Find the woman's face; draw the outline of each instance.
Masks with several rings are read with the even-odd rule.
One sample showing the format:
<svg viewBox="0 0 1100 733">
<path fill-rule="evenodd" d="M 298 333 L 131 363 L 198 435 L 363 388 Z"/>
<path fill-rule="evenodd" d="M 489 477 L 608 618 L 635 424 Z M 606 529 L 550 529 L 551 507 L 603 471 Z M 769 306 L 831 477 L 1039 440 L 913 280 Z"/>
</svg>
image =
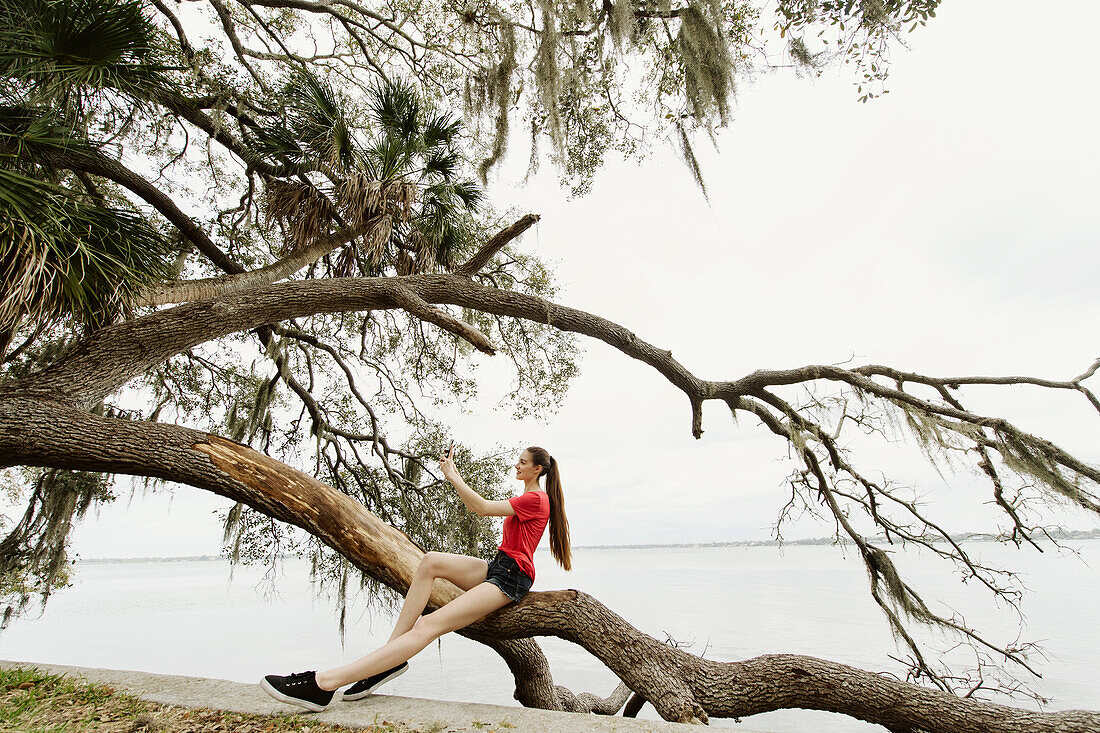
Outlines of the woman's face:
<svg viewBox="0 0 1100 733">
<path fill-rule="evenodd" d="M 525 450 L 520 456 L 515 465 L 516 473 L 516 479 L 526 482 L 533 479 L 536 479 L 541 472 L 541 468 L 534 463 L 529 452 Z"/>
</svg>

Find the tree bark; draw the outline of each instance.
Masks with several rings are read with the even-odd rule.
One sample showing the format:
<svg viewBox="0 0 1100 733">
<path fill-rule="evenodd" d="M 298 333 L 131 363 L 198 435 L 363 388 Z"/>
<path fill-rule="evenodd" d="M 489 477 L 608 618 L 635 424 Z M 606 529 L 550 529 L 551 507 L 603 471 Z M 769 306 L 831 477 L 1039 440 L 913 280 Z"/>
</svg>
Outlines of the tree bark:
<svg viewBox="0 0 1100 733">
<path fill-rule="evenodd" d="M 481 286 L 462 276 L 439 274 L 376 278 L 342 278 L 278 283 L 225 298 L 188 303 L 101 330 L 79 343 L 64 360 L 11 386 L 16 389 L 64 397 L 89 408 L 133 379 L 176 354 L 201 343 L 266 324 L 321 313 L 401 307 L 409 292 L 429 303 L 455 305 L 498 315 L 522 318 L 596 338 L 653 367 L 694 400 L 735 398 L 736 384 L 711 382 L 696 377 L 672 357 L 670 352 L 643 341 L 626 328 L 597 316 L 522 293 Z"/>
<path fill-rule="evenodd" d="M 319 238 L 314 242 L 269 265 L 245 272 L 238 266 L 227 275 L 211 278 L 181 281 L 159 285 L 140 295 L 135 304 L 141 306 L 151 306 L 213 298 L 223 298 L 248 291 L 283 280 L 357 237 L 367 234 L 379 221 L 375 218 L 354 226 L 350 226 Z M 470 276 L 482 269 L 496 253 L 538 221 L 538 215 L 528 214 L 492 237 L 471 259 L 456 270 L 456 274 Z M 195 240 L 200 249 L 214 259 L 208 248 L 214 247 L 215 253 L 225 257 L 209 240 L 202 242 Z M 193 230 L 194 226 L 188 219 L 180 225 L 171 215 L 174 210 L 161 208 L 162 212 L 174 223 L 181 227 L 190 223 Z M 214 261 L 225 269 L 226 265 L 220 260 Z M 92 172 L 105 174 L 98 169 Z M 184 232 L 192 236 L 190 229 Z"/>
<path fill-rule="evenodd" d="M 502 654 L 517 680 L 516 697 L 524 704 L 555 709 L 602 706 L 596 695 L 572 706 L 581 697 L 556 691 L 546 661 L 530 637 L 549 634 L 579 644 L 607 665 L 634 692 L 648 700 L 665 720 L 704 723 L 711 717 L 742 717 L 775 709 L 801 707 L 842 713 L 895 730 L 922 730 L 931 733 L 1085 733 L 1100 730 L 1100 713 L 1081 711 L 1039 713 L 957 697 L 829 661 L 796 655 L 768 655 L 738 662 L 704 660 L 639 632 L 594 598 L 576 590 L 532 592 L 519 603 L 504 608 L 462 631 L 467 636 L 487 643 Z M 401 593 L 406 591 L 422 553 L 404 534 L 380 520 L 359 503 L 302 472 L 244 446 L 213 435 L 177 426 L 101 417 L 56 399 L 6 388 L 0 391 L 0 465 L 29 465 L 151 476 L 193 485 L 243 503 L 319 537 L 372 577 Z M 439 580 L 431 593 L 431 607 L 438 607 L 459 595 L 458 588 Z"/>
<path fill-rule="evenodd" d="M 351 226 L 321 237 L 310 244 L 269 265 L 252 270 L 235 272 L 219 277 L 180 281 L 159 285 L 140 295 L 135 304 L 139 306 L 149 306 L 213 298 L 222 298 L 250 290 L 282 280 L 304 268 L 341 246 L 368 232 L 377 222 L 373 219 L 358 225 Z"/>
<path fill-rule="evenodd" d="M 495 254 L 511 241 L 520 235 L 539 220 L 539 216 L 532 214 L 527 214 L 494 236 L 476 253 L 470 259 L 455 270 L 456 274 L 469 277 L 475 274 L 485 267 Z"/>
</svg>

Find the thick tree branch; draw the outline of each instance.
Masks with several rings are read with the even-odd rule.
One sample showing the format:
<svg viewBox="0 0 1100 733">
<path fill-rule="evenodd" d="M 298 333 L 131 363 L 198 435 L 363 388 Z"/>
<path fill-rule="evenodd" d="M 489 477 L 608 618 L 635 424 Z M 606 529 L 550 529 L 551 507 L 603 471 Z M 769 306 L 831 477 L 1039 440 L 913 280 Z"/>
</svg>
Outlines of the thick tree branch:
<svg viewBox="0 0 1100 733">
<path fill-rule="evenodd" d="M 401 307 L 399 290 L 407 290 L 429 303 L 444 303 L 543 323 L 596 338 L 653 367 L 689 395 L 713 394 L 714 384 L 698 379 L 672 358 L 670 353 L 648 344 L 623 327 L 596 316 L 521 293 L 484 287 L 458 275 L 418 275 L 398 278 L 353 278 L 284 282 L 229 297 L 184 304 L 99 331 L 75 347 L 66 358 L 12 387 L 65 395 L 81 404 L 95 404 L 130 380 L 176 354 L 201 343 L 262 325 L 320 313 Z"/>
<path fill-rule="evenodd" d="M 396 303 L 403 309 L 418 319 L 434 324 L 454 334 L 467 341 L 480 351 L 489 355 L 495 355 L 496 349 L 486 336 L 471 325 L 444 312 L 432 306 L 412 290 L 401 287 L 396 287 L 393 292 Z"/>
<path fill-rule="evenodd" d="M 459 275 L 417 275 L 397 278 L 347 278 L 281 283 L 223 299 L 187 304 L 101 331 L 78 346 L 68 358 L 33 377 L 34 383 L 52 389 L 70 389 L 74 375 L 98 374 L 82 393 L 87 396 L 81 399 L 98 401 L 149 368 L 194 345 L 258 325 L 320 313 L 401 306 L 402 290 L 430 303 L 446 303 L 494 314 L 531 320 L 596 338 L 653 367 L 695 403 L 718 398 L 737 410 L 742 396 L 756 394 L 766 387 L 783 386 L 823 379 L 843 382 L 872 395 L 941 416 L 991 428 L 1025 440 L 1091 480 L 1100 482 L 1100 472 L 1047 442 L 1019 431 L 1003 419 L 978 415 L 946 405 L 939 405 L 877 382 L 855 370 L 819 365 L 779 371 L 757 371 L 735 382 L 701 380 L 673 358 L 670 351 L 659 349 L 620 325 L 594 315 L 522 293 L 480 286 Z M 1100 510 L 1100 506 L 1086 500 L 1086 508 Z M 157 343 L 142 343 L 155 333 Z M 699 438 L 701 426 L 692 430 Z"/>
<path fill-rule="evenodd" d="M 817 493 L 859 547 L 872 574 L 872 593 L 895 629 L 917 656 L 919 671 L 937 680 L 890 601 L 899 603 L 908 617 L 945 626 L 995 650 L 960 622 L 933 615 L 913 590 L 901 581 L 885 553 L 862 538 L 847 520 L 838 500 L 864 501 L 838 489 L 822 461 L 827 461 L 833 471 L 845 472 L 868 492 L 867 510 L 884 529 L 907 541 L 926 544 L 924 529 L 915 533 L 880 514 L 875 495 L 896 501 L 892 493 L 868 481 L 852 468 L 829 433 L 770 392 L 770 388 L 822 380 L 837 381 L 923 419 L 935 419 L 943 429 L 954 431 L 976 445 L 999 451 L 1008 463 L 1015 458 L 1045 462 L 1036 475 L 1086 508 L 1095 506 L 1093 496 L 1072 481 L 1095 481 L 1096 471 L 1050 443 L 1020 431 L 1003 419 L 968 413 L 957 400 L 938 403 L 912 395 L 900 386 L 888 386 L 871 378 L 886 376 L 883 366 L 860 371 L 822 365 L 782 371 L 757 371 L 737 381 L 715 382 L 698 379 L 664 351 L 642 340 L 623 327 L 599 317 L 524 294 L 480 286 L 460 275 L 420 275 L 401 278 L 365 278 L 281 283 L 223 299 L 191 303 L 110 327 L 86 339 L 55 365 L 27 379 L 7 384 L 0 391 L 13 397 L 70 401 L 71 406 L 86 408 L 132 378 L 195 344 L 262 324 L 319 313 L 400 308 L 458 333 L 464 324 L 447 321 L 430 303 L 451 304 L 496 315 L 526 319 L 597 338 L 654 367 L 689 396 L 698 435 L 702 402 L 720 398 L 733 410 L 744 410 L 759 416 L 772 430 L 795 446 L 806 467 L 800 481 Z M 654 689 L 619 667 L 611 666 L 621 679 L 671 719 L 705 720 L 707 712 L 697 706 L 698 694 L 678 685 Z M 817 440 L 825 451 L 821 461 L 806 441 Z M 961 561 L 975 573 L 985 572 L 960 555 Z M 936 386 L 931 378 L 908 379 Z M 1013 659 L 1013 650 L 997 650 Z"/>
<path fill-rule="evenodd" d="M 1039 713 L 957 697 L 828 661 L 795 655 L 771 655 L 738 662 L 704 660 L 639 632 L 593 598 L 577 591 L 534 592 L 463 631 L 473 639 L 492 637 L 497 647 L 510 649 L 510 665 L 530 673 L 539 665 L 530 648 L 502 646 L 508 641 L 549 634 L 577 643 L 601 660 L 634 691 L 652 702 L 665 720 L 705 723 L 709 717 L 739 717 L 786 707 L 833 710 L 894 729 L 908 726 L 934 733 L 1092 732 L 1100 723 L 1100 714 L 1086 711 Z M 406 591 L 422 553 L 405 535 L 380 520 L 351 498 L 294 469 L 249 448 L 199 431 L 169 425 L 101 417 L 49 399 L 10 395 L 0 403 L 0 465 L 31 465 L 151 476 L 182 482 L 217 493 L 308 531 L 336 549 L 366 573 L 399 592 Z M 458 588 L 438 580 L 430 598 L 433 609 L 458 596 Z M 552 683 L 546 673 L 540 678 L 543 690 Z"/>
<path fill-rule="evenodd" d="M 620 683 L 612 693 L 606 697 L 601 697 L 593 693 L 586 692 L 578 694 L 573 693 L 565 687 L 557 686 L 556 689 L 564 710 L 579 713 L 592 713 L 600 715 L 615 715 L 623 706 L 632 693 L 629 687 L 624 683 Z"/>
<path fill-rule="evenodd" d="M 226 276 L 168 283 L 158 286 L 137 299 L 136 304 L 149 306 L 228 296 L 281 281 L 318 260 L 339 247 L 369 232 L 380 224 L 382 217 L 374 217 L 366 221 L 358 223 L 318 238 L 312 243 L 267 266 L 248 271 L 240 271 Z"/>
</svg>

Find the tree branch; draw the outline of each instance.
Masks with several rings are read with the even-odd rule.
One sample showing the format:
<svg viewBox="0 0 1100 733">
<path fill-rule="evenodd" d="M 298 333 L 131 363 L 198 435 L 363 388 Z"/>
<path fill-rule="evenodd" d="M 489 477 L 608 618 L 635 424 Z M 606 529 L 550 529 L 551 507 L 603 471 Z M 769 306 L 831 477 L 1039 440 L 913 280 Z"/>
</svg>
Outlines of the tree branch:
<svg viewBox="0 0 1100 733">
<path fill-rule="evenodd" d="M 7 384 L 0 394 L 70 401 L 71 405 L 87 407 L 131 379 L 192 345 L 258 325 L 319 313 L 399 308 L 471 340 L 480 347 L 492 348 L 480 333 L 432 307 L 430 303 L 445 303 L 496 315 L 526 319 L 597 338 L 652 366 L 686 393 L 692 406 L 697 436 L 702 402 L 721 398 L 732 409 L 757 414 L 771 430 L 795 446 L 806 467 L 798 481 L 813 489 L 859 548 L 872 575 L 872 596 L 917 658 L 918 671 L 948 688 L 925 661 L 891 602 L 898 604 L 908 618 L 943 626 L 1027 666 L 1012 649 L 997 649 L 960 622 L 934 615 L 911 587 L 903 583 L 885 553 L 862 538 L 847 519 L 837 497 L 858 501 L 853 495 L 839 492 L 807 440 L 820 441 L 833 471 L 845 472 L 868 492 L 867 511 L 880 526 L 904 540 L 926 545 L 926 531 L 912 532 L 879 513 L 876 493 L 897 502 L 892 494 L 862 477 L 850 466 L 828 432 L 773 394 L 770 388 L 823 380 L 843 382 L 863 395 L 880 398 L 885 408 L 895 407 L 922 420 L 936 420 L 937 429 L 956 432 L 964 440 L 999 451 L 1008 467 L 1095 512 L 1099 506 L 1082 482 L 1095 481 L 1100 472 L 1046 441 L 1018 430 L 1004 419 L 972 414 L 956 404 L 939 404 L 878 382 L 858 370 L 819 365 L 780 371 L 759 371 L 732 382 L 701 381 L 673 359 L 670 352 L 657 349 L 619 325 L 593 315 L 521 293 L 480 286 L 460 275 L 422 275 L 398 278 L 359 278 L 281 283 L 219 300 L 190 303 L 101 330 L 75 347 L 67 357 L 38 374 Z M 658 704 L 665 715 L 668 700 L 688 700 L 686 693 L 665 690 L 661 694 L 673 696 Z M 976 574 L 984 571 L 959 554 L 955 558 Z M 643 692 L 632 680 L 622 677 L 635 692 Z M 690 706 L 676 714 L 696 715 Z M 930 528 L 936 528 L 904 503 Z"/>
<path fill-rule="evenodd" d="M 230 134 L 226 127 L 217 123 L 207 114 L 189 100 L 178 95 L 162 94 L 154 100 L 159 104 L 204 132 L 244 162 L 246 166 L 266 176 L 278 178 L 302 172 L 301 166 L 285 163 L 281 165 L 274 165 Z"/>
<path fill-rule="evenodd" d="M 556 690 L 564 710 L 577 713 L 592 713 L 600 715 L 615 715 L 623 706 L 632 693 L 626 683 L 621 682 L 608 697 L 601 697 L 593 693 L 586 692 L 577 694 L 562 686 L 557 686 Z"/>
<path fill-rule="evenodd" d="M 252 55 L 245 49 L 236 32 L 236 26 L 227 8 L 218 0 L 207 0 L 214 9 L 220 19 L 227 38 L 229 39 L 238 61 L 242 64 L 252 77 L 264 94 L 270 97 L 274 94 L 262 77 L 247 60 L 246 56 Z"/>
<path fill-rule="evenodd" d="M 70 151 L 51 151 L 48 155 L 49 160 L 56 166 L 95 175 L 118 183 L 138 196 L 156 209 L 214 264 L 227 273 L 242 273 L 243 268 L 218 247 L 201 227 L 178 208 L 173 200 L 157 187 L 119 162 L 100 152 Z"/>
<path fill-rule="evenodd" d="M 1100 723 L 1100 713 L 1081 711 L 1039 713 L 968 699 L 906 683 L 833 662 L 797 655 L 769 655 L 738 662 L 704 660 L 639 632 L 593 597 L 573 590 L 532 593 L 459 632 L 477 640 L 491 637 L 498 648 L 507 641 L 548 634 L 577 643 L 606 664 L 627 686 L 652 703 L 666 721 L 705 723 L 711 717 L 741 717 L 780 708 L 798 707 L 839 712 L 894 729 L 907 725 L 932 733 L 1092 733 Z M 367 574 L 399 592 L 406 592 L 422 553 L 404 534 L 384 523 L 351 498 L 286 465 L 242 445 L 183 427 L 98 416 L 48 398 L 7 395 L 0 405 L 0 465 L 27 465 L 152 476 L 187 483 L 252 507 L 274 518 L 302 528 L 338 551 Z M 437 608 L 461 594 L 461 590 L 441 580 L 433 588 L 429 607 Z M 511 646 L 509 666 L 536 672 L 530 647 Z M 552 682 L 544 672 L 538 679 L 544 690 Z"/>
<path fill-rule="evenodd" d="M 467 341 L 480 351 L 491 356 L 496 353 L 496 349 L 486 336 L 473 326 L 442 311 L 432 306 L 411 289 L 398 287 L 393 290 L 393 294 L 396 304 L 409 313 L 419 319 L 436 325 L 454 334 Z"/>
<path fill-rule="evenodd" d="M 511 241 L 519 236 L 534 224 L 539 221 L 540 217 L 534 214 L 528 214 L 523 217 L 491 238 L 482 248 L 465 263 L 455 270 L 456 274 L 469 277 L 480 271 L 492 258 L 498 252 Z"/>
<path fill-rule="evenodd" d="M 269 265 L 254 270 L 237 272 L 226 276 L 168 283 L 156 287 L 138 297 L 136 301 L 137 305 L 149 306 L 229 296 L 280 281 L 301 270 L 341 246 L 368 233 L 378 225 L 382 218 L 378 216 L 317 238 L 310 244 Z"/>
</svg>

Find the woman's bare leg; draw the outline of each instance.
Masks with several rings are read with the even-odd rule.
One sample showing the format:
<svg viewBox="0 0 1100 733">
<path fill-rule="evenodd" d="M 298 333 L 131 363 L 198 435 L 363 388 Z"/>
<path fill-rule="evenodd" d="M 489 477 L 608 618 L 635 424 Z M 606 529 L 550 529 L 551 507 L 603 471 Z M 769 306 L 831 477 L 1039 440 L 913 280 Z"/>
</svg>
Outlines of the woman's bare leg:
<svg viewBox="0 0 1100 733">
<path fill-rule="evenodd" d="M 436 578 L 446 579 L 465 591 L 470 590 L 486 579 L 488 563 L 484 560 L 463 555 L 448 553 L 430 552 L 425 554 L 421 560 L 405 598 L 400 614 L 390 637 L 391 641 L 409 631 L 424 611 L 431 593 L 433 583 Z"/>
<path fill-rule="evenodd" d="M 463 628 L 512 601 L 498 587 L 490 583 L 481 583 L 433 613 L 417 618 L 410 629 L 373 652 L 344 666 L 316 673 L 316 684 L 324 690 L 334 690 L 342 686 L 392 668 L 409 659 L 433 641 L 448 632 Z"/>
</svg>

